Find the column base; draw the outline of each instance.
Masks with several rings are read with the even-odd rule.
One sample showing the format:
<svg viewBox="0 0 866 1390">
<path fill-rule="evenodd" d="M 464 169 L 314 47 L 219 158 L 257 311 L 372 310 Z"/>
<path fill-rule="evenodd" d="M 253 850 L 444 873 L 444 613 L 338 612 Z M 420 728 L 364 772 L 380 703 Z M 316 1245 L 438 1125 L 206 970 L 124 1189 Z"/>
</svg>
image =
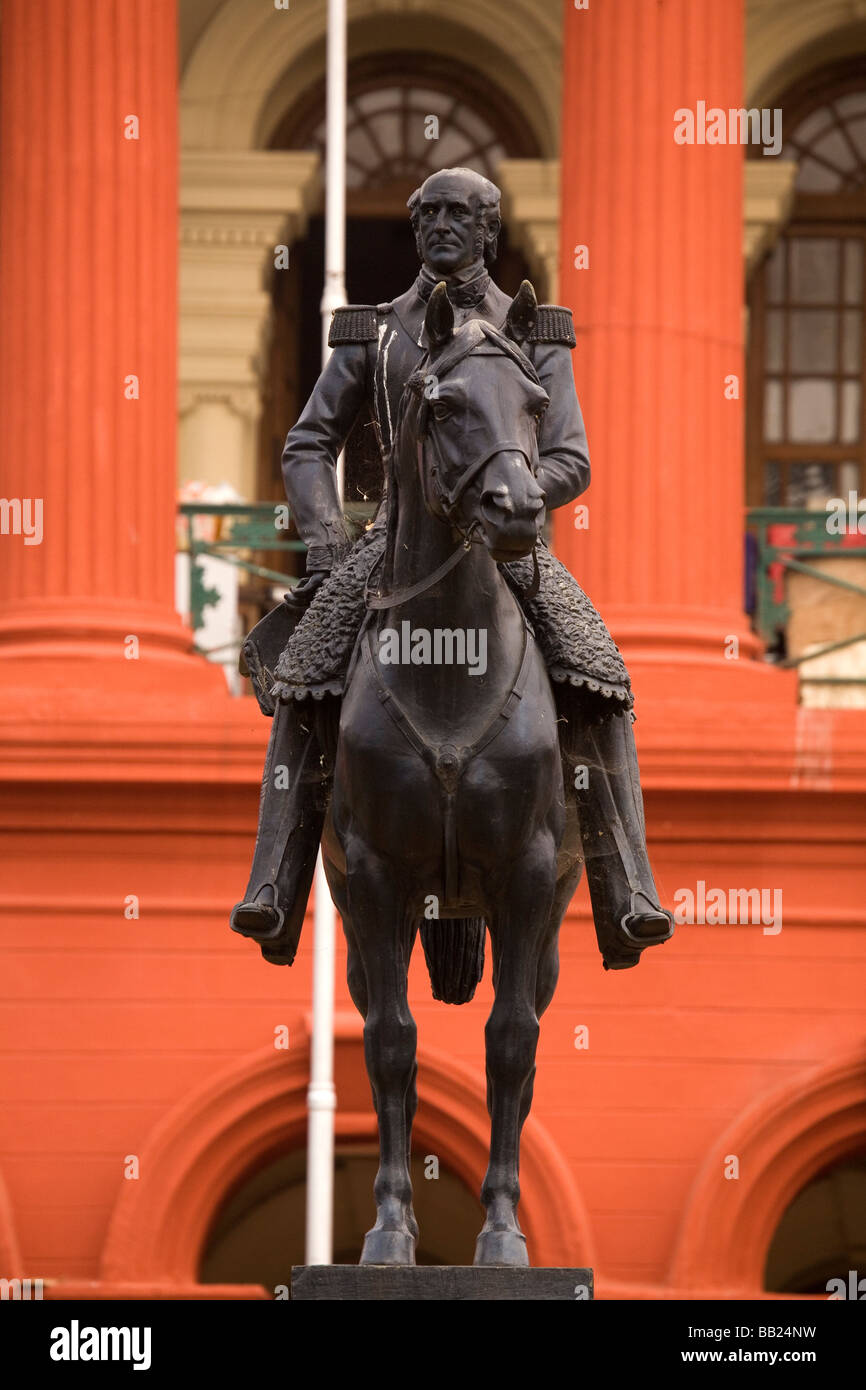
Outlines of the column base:
<svg viewBox="0 0 866 1390">
<path fill-rule="evenodd" d="M 193 655 L 193 636 L 176 612 L 165 605 L 126 599 L 59 597 L 23 601 L 0 605 L 0 659 L 9 656 L 54 656 L 62 652 L 78 651 L 91 656 L 124 656 L 124 651 L 138 643 L 139 650 L 146 649 L 154 656 L 172 657 Z"/>
<path fill-rule="evenodd" d="M 223 669 L 195 652 L 193 634 L 176 613 L 163 605 L 122 600 L 58 598 L 0 606 L 0 682 L 6 687 L 50 689 L 70 695 L 77 689 L 88 691 L 96 702 L 116 691 L 160 692 L 169 697 L 186 691 L 228 693 Z"/>
<path fill-rule="evenodd" d="M 645 607 L 630 605 L 601 604 L 602 615 L 616 642 L 633 659 L 663 660 L 675 663 L 752 661 L 765 650 L 761 639 L 749 629 L 743 612 L 721 608 L 689 607 L 656 605 Z"/>
</svg>

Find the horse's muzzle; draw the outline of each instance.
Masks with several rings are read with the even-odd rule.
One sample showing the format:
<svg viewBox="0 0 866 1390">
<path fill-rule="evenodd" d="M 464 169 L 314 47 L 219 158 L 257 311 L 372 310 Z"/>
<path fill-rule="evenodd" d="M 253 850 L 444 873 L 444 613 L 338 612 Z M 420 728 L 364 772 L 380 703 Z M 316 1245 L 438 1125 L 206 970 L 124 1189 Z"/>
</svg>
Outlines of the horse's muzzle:
<svg viewBox="0 0 866 1390">
<path fill-rule="evenodd" d="M 505 483 L 486 489 L 480 500 L 480 521 L 484 541 L 494 560 L 501 563 L 521 558 L 529 554 L 539 538 L 544 514 L 544 497 L 529 474 L 525 482 L 530 485 L 520 490 L 524 495 L 518 495 Z"/>
</svg>

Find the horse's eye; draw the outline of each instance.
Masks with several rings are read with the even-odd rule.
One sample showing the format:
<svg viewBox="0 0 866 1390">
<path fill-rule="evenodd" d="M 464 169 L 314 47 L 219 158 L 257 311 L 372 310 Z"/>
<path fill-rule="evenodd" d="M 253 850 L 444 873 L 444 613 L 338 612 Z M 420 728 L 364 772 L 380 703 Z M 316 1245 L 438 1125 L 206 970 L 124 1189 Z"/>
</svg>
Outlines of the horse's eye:
<svg viewBox="0 0 866 1390">
<path fill-rule="evenodd" d="M 451 412 L 446 404 L 439 402 L 435 402 L 432 408 L 434 416 L 438 421 L 444 421 L 450 417 Z"/>
</svg>

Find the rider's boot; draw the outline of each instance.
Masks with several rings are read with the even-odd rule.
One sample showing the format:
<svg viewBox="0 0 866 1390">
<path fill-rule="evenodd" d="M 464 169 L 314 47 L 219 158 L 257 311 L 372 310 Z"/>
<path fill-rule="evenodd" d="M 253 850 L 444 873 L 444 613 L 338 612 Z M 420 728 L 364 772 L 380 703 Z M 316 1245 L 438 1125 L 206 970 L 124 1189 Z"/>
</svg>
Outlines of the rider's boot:
<svg viewBox="0 0 866 1390">
<path fill-rule="evenodd" d="M 315 716 L 292 700 L 277 700 L 262 782 L 257 839 L 249 882 L 243 900 L 233 908 L 230 919 L 231 929 L 258 942 L 265 960 L 274 964 L 293 964 L 310 891 L 326 809 L 329 774 L 322 757 Z"/>
<path fill-rule="evenodd" d="M 579 731 L 572 728 L 573 788 L 577 803 L 586 872 L 597 938 L 605 969 L 627 969 L 639 963 L 642 950 L 670 939 L 673 933 L 673 916 L 660 906 L 647 853 L 643 805 L 631 718 L 625 714 L 611 716 L 601 723 L 584 725 Z"/>
</svg>

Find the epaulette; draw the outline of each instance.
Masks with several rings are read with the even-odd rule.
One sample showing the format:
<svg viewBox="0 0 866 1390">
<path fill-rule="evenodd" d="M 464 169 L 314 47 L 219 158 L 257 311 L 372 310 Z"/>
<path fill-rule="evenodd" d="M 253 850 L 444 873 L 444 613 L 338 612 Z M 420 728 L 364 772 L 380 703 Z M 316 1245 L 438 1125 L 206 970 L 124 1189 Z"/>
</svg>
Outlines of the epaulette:
<svg viewBox="0 0 866 1390">
<path fill-rule="evenodd" d="M 378 335 L 376 307 L 368 305 L 351 305 L 339 307 L 333 311 L 328 340 L 330 347 L 348 344 L 356 344 L 376 340 Z"/>
<path fill-rule="evenodd" d="M 576 338 L 574 330 L 572 311 L 566 307 L 548 304 L 538 305 L 536 322 L 529 339 L 531 342 L 554 343 L 564 344 L 570 348 L 576 348 Z"/>
</svg>

